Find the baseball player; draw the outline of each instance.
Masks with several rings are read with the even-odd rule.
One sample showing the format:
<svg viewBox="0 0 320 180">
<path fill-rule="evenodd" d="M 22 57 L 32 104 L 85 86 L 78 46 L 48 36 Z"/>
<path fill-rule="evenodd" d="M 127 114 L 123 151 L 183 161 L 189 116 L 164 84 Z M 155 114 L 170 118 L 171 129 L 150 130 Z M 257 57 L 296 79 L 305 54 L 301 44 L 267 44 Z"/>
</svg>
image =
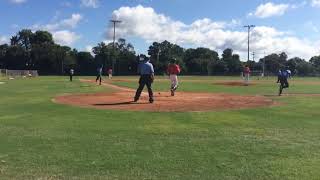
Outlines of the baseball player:
<svg viewBox="0 0 320 180">
<path fill-rule="evenodd" d="M 144 89 L 145 84 L 147 86 L 149 95 L 149 102 L 152 103 L 154 102 L 153 95 L 152 87 L 151 87 L 154 80 L 154 69 L 152 64 L 150 63 L 148 58 L 142 55 L 141 54 L 139 60 L 140 62 L 138 68 L 138 73 L 140 74 L 139 85 L 134 98 L 134 102 L 137 102 L 139 99 L 143 89 Z"/>
<path fill-rule="evenodd" d="M 178 79 L 177 75 L 181 72 L 181 70 L 179 66 L 179 65 L 176 64 L 176 59 L 174 58 L 172 58 L 169 65 L 168 64 L 167 73 L 168 74 L 171 82 L 171 96 L 174 96 L 175 94 L 176 89 L 177 91 L 178 85 Z"/>
<path fill-rule="evenodd" d="M 249 80 L 251 71 L 248 65 L 246 65 L 243 70 L 244 82 L 244 83 L 247 87 L 249 84 Z"/>
<path fill-rule="evenodd" d="M 74 69 L 72 67 L 69 72 L 70 79 L 71 83 L 73 81 Z"/>
<path fill-rule="evenodd" d="M 107 72 L 108 73 L 108 77 L 111 81 L 113 72 L 112 68 L 109 68 Z"/>
<path fill-rule="evenodd" d="M 280 78 L 282 73 L 281 68 L 278 72 L 277 76 L 278 78 L 277 83 L 281 82 L 280 81 Z"/>
<path fill-rule="evenodd" d="M 288 71 L 284 69 L 281 69 L 278 74 L 278 79 L 277 83 L 280 83 L 279 92 L 279 96 L 281 96 L 283 91 L 283 89 L 288 88 L 289 88 L 289 85 L 288 80 L 289 76 L 290 76 Z"/>
<path fill-rule="evenodd" d="M 97 74 L 96 81 L 97 83 L 99 79 L 99 85 L 101 85 L 102 80 L 102 76 L 103 66 L 101 66 L 97 68 Z"/>
<path fill-rule="evenodd" d="M 290 78 L 292 77 L 292 73 L 290 69 L 287 69 L 289 79 Z"/>
</svg>

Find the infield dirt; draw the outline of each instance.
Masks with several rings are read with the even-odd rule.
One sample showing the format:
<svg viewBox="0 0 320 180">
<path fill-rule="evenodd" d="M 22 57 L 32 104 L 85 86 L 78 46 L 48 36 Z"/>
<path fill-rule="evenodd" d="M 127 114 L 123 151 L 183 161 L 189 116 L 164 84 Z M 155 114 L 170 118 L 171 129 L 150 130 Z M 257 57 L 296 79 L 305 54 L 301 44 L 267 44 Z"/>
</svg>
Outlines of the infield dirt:
<svg viewBox="0 0 320 180">
<path fill-rule="evenodd" d="M 105 86 L 111 87 L 117 91 L 109 93 L 83 94 L 75 94 L 58 96 L 52 100 L 57 103 L 90 108 L 115 110 L 132 111 L 164 112 L 194 112 L 213 111 L 220 110 L 239 109 L 263 107 L 276 105 L 278 104 L 271 99 L 263 96 L 248 96 L 220 93 L 201 93 L 177 92 L 175 96 L 171 96 L 169 92 L 154 92 L 154 97 L 155 101 L 152 105 L 148 101 L 148 93 L 143 93 L 139 101 L 135 103 L 133 100 L 135 94 L 135 90 L 106 83 L 102 83 Z M 86 80 L 81 80 L 90 83 L 95 83 L 94 81 Z"/>
</svg>

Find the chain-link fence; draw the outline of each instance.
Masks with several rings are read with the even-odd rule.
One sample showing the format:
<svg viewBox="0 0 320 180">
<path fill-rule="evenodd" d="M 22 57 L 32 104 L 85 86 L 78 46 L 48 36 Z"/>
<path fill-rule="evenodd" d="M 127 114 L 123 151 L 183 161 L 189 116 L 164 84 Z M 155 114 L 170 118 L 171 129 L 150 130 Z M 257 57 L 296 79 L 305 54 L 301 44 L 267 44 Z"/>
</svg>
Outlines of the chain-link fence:
<svg viewBox="0 0 320 180">
<path fill-rule="evenodd" d="M 0 69 L 0 74 L 1 76 L 10 77 L 37 77 L 38 75 L 38 71 L 36 70 L 12 70 L 4 69 Z"/>
</svg>

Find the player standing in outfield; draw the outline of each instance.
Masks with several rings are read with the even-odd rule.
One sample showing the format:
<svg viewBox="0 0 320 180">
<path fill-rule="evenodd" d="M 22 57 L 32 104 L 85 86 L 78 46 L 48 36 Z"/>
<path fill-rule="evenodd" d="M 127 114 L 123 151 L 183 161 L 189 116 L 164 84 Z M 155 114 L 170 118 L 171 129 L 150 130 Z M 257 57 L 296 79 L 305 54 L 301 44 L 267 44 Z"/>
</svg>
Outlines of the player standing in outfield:
<svg viewBox="0 0 320 180">
<path fill-rule="evenodd" d="M 152 87 L 151 87 L 154 80 L 154 70 L 153 66 L 149 61 L 147 57 L 140 55 L 139 61 L 140 61 L 139 65 L 138 66 L 138 73 L 140 74 L 139 85 L 134 98 L 134 102 L 137 102 L 139 99 L 143 90 L 145 85 L 147 86 L 149 95 L 149 102 L 152 103 L 154 102 L 153 95 Z"/>
<path fill-rule="evenodd" d="M 288 79 L 290 75 L 288 71 L 284 69 L 281 69 L 278 74 L 278 79 L 277 83 L 280 83 L 279 92 L 279 96 L 281 96 L 283 91 L 283 89 L 288 88 L 289 88 L 289 86 Z"/>
<path fill-rule="evenodd" d="M 175 94 L 176 89 L 177 91 L 178 85 L 178 79 L 177 75 L 181 72 L 181 70 L 179 66 L 179 65 L 176 64 L 176 59 L 174 58 L 172 58 L 169 65 L 168 64 L 167 73 L 168 74 L 171 82 L 171 96 L 174 96 Z"/>
<path fill-rule="evenodd" d="M 247 87 L 249 84 L 250 75 L 251 71 L 248 65 L 246 65 L 243 70 L 244 82 L 244 83 Z"/>
<path fill-rule="evenodd" d="M 112 68 L 109 68 L 107 74 L 108 72 L 108 77 L 111 81 L 113 72 Z"/>
<path fill-rule="evenodd" d="M 101 66 L 97 68 L 97 73 L 96 82 L 100 81 L 99 82 L 99 85 L 101 85 L 102 79 L 103 66 Z"/>
<path fill-rule="evenodd" d="M 71 83 L 73 81 L 74 69 L 72 67 L 69 72 L 70 79 Z"/>
</svg>

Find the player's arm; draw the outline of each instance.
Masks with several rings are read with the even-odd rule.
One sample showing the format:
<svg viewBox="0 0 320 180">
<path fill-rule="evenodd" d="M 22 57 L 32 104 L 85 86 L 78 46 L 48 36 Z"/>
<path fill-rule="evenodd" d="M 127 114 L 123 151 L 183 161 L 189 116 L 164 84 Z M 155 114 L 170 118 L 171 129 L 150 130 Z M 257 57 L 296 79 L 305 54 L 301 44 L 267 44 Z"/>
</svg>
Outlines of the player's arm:
<svg viewBox="0 0 320 180">
<path fill-rule="evenodd" d="M 181 69 L 179 65 L 177 65 L 177 72 L 180 73 L 181 71 Z"/>
<path fill-rule="evenodd" d="M 152 64 L 150 68 L 151 72 L 151 79 L 153 83 L 154 80 L 154 69 Z"/>
<path fill-rule="evenodd" d="M 141 64 L 138 64 L 137 70 L 137 74 L 140 74 L 141 72 Z"/>
</svg>

